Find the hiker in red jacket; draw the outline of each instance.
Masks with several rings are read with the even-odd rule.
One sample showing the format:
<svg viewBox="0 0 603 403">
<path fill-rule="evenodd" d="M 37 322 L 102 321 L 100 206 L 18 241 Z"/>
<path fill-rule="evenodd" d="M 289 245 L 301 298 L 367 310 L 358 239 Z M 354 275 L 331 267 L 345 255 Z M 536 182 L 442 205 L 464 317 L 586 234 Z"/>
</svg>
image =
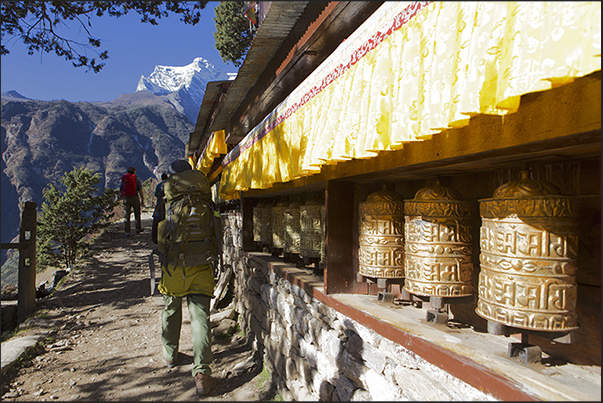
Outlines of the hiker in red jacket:
<svg viewBox="0 0 603 403">
<path fill-rule="evenodd" d="M 142 182 L 135 174 L 137 170 L 133 167 L 129 167 L 127 173 L 122 176 L 120 189 L 124 207 L 125 230 L 126 236 L 130 236 L 130 216 L 133 209 L 134 213 L 136 229 L 137 234 L 143 232 L 141 220 L 141 207 L 144 207 L 144 196 L 142 190 Z"/>
</svg>

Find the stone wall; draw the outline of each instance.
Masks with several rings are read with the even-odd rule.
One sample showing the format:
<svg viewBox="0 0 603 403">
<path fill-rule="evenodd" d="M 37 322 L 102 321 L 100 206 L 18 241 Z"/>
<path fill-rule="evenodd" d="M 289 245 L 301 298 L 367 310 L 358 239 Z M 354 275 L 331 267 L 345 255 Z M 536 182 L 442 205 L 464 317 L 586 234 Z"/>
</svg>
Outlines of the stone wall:
<svg viewBox="0 0 603 403">
<path fill-rule="evenodd" d="M 224 263 L 233 265 L 235 276 L 235 308 L 239 315 L 239 320 L 246 333 L 255 338 L 255 347 L 264 354 L 264 359 L 274 368 L 274 375 L 284 397 L 290 400 L 321 400 L 348 401 L 369 400 L 496 400 L 492 397 L 454 377 L 405 348 L 381 336 L 375 332 L 343 315 L 312 297 L 301 288 L 278 276 L 261 262 L 243 254 L 241 233 L 242 217 L 237 211 L 222 213 L 224 228 Z"/>
</svg>

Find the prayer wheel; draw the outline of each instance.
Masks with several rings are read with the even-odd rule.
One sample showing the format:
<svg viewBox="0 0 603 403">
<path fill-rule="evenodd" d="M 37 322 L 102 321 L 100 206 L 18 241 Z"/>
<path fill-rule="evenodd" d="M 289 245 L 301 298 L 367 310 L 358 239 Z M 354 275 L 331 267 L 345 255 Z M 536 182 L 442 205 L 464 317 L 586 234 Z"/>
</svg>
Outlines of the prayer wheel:
<svg viewBox="0 0 603 403">
<path fill-rule="evenodd" d="M 261 230 L 262 222 L 264 219 L 264 215 L 265 203 L 258 203 L 253 209 L 253 241 L 257 243 L 261 243 Z"/>
<path fill-rule="evenodd" d="M 262 212 L 262 219 L 260 229 L 260 242 L 262 246 L 267 247 L 272 246 L 273 239 L 272 230 L 272 212 L 273 204 L 269 203 L 263 207 Z"/>
<path fill-rule="evenodd" d="M 300 203 L 293 201 L 284 210 L 284 221 L 285 229 L 284 234 L 285 238 L 284 247 L 284 252 L 288 254 L 299 254 L 300 252 Z"/>
<path fill-rule="evenodd" d="M 285 231 L 284 212 L 288 205 L 285 201 L 280 201 L 271 209 L 272 225 L 272 247 L 276 249 L 284 249 L 285 243 Z"/>
<path fill-rule="evenodd" d="M 365 202 L 359 203 L 359 274 L 366 277 L 393 279 L 404 278 L 404 222 L 403 199 L 397 192 L 385 190 L 385 185 L 382 190 L 370 194 Z"/>
<path fill-rule="evenodd" d="M 425 187 L 416 192 L 414 199 L 405 201 L 404 205 L 405 215 L 405 290 L 415 295 L 441 297 L 460 297 L 473 295 L 472 275 L 473 271 L 472 258 L 472 233 L 470 215 L 470 203 L 462 201 L 462 196 L 456 189 L 441 185 L 438 179 L 433 186 Z"/>
<path fill-rule="evenodd" d="M 574 330 L 578 328 L 576 315 L 577 293 L 576 275 L 577 267 L 578 237 L 577 233 L 578 199 L 561 195 L 558 187 L 552 183 L 530 179 L 528 170 L 523 170 L 520 180 L 507 183 L 496 189 L 492 198 L 480 200 L 480 213 L 482 220 L 480 235 L 480 272 L 476 313 L 483 318 L 511 327 L 530 330 L 554 332 Z"/>
<path fill-rule="evenodd" d="M 324 205 L 319 199 L 309 199 L 304 205 L 300 206 L 300 223 L 301 229 L 300 254 L 303 258 L 314 259 L 321 259 L 324 252 Z"/>
</svg>

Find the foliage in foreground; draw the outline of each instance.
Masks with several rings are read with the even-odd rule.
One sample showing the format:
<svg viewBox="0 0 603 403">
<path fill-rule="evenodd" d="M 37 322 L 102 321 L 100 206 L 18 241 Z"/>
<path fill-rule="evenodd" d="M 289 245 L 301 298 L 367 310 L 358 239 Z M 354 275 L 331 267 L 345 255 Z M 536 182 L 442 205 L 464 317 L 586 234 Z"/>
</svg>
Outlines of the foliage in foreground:
<svg viewBox="0 0 603 403">
<path fill-rule="evenodd" d="M 43 192 L 44 201 L 38 221 L 37 248 L 37 258 L 40 265 L 64 265 L 66 269 L 73 265 L 85 251 L 88 244 L 88 238 L 102 229 L 110 225 L 114 207 L 118 204 L 117 191 L 107 188 L 97 197 L 98 187 L 101 180 L 101 175 L 83 167 L 74 169 L 70 172 L 64 174 L 60 181 L 63 186 L 63 191 L 51 183 Z"/>
<path fill-rule="evenodd" d="M 1 36 L 0 54 L 5 55 L 10 53 L 5 44 L 15 37 L 27 46 L 28 54 L 32 55 L 36 52 L 54 53 L 58 56 L 72 62 L 74 67 L 84 67 L 96 73 L 102 69 L 105 63 L 98 63 L 95 58 L 91 58 L 86 55 L 88 49 L 95 51 L 101 61 L 108 59 L 108 50 L 97 51 L 102 42 L 92 34 L 92 16 L 102 17 L 105 13 L 111 17 L 119 17 L 134 12 L 141 15 L 141 22 L 157 25 L 160 18 L 173 14 L 181 15 L 181 19 L 185 24 L 196 25 L 200 20 L 200 11 L 205 8 L 207 1 L 93 1 L 2 1 L 0 6 Z M 68 37 L 69 29 L 65 29 L 66 23 L 77 20 L 76 32 L 84 32 L 87 38 L 84 43 Z"/>
</svg>

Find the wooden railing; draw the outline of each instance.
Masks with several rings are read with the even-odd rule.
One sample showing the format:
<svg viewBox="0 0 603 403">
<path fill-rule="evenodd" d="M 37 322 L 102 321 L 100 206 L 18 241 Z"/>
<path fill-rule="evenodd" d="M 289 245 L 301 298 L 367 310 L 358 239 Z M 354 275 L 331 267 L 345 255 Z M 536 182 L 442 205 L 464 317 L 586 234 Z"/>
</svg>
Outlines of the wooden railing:
<svg viewBox="0 0 603 403">
<path fill-rule="evenodd" d="M 34 312 L 36 305 L 35 299 L 36 295 L 36 233 L 37 215 L 35 202 L 25 202 L 21 217 L 18 243 L 1 243 L 1 249 L 18 249 L 19 253 L 18 292 L 17 321 L 17 325 L 23 322 L 28 316 Z"/>
</svg>

